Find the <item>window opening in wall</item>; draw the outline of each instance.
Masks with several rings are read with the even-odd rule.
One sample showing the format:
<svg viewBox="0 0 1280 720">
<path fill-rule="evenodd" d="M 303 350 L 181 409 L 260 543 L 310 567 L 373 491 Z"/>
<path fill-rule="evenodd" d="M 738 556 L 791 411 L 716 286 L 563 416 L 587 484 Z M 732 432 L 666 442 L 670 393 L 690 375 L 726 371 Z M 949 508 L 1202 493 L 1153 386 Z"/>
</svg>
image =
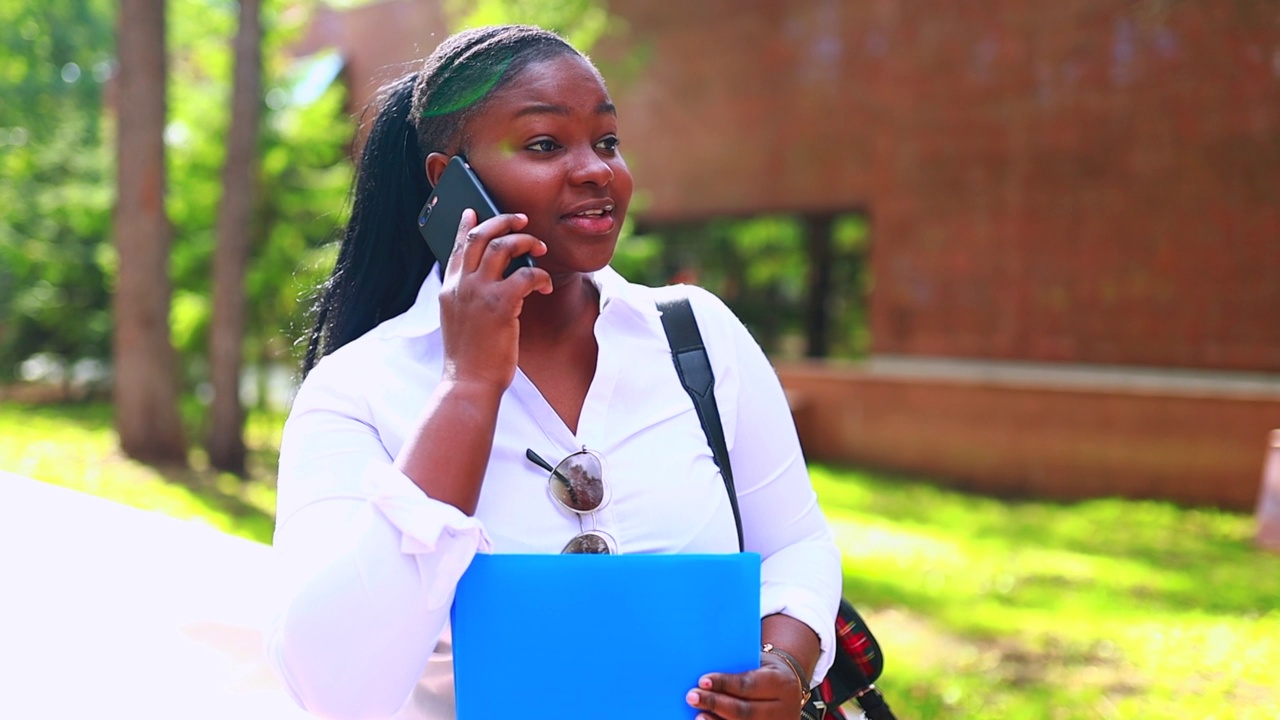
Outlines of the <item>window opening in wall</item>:
<svg viewBox="0 0 1280 720">
<path fill-rule="evenodd" d="M 687 283 L 699 285 L 717 294 L 734 310 L 769 354 L 781 358 L 863 358 L 870 345 L 867 311 L 871 282 L 868 262 L 871 234 L 869 213 L 857 209 L 843 212 L 767 214 L 640 226 L 621 242 L 613 265 L 631 280 L 648 284 Z"/>
</svg>

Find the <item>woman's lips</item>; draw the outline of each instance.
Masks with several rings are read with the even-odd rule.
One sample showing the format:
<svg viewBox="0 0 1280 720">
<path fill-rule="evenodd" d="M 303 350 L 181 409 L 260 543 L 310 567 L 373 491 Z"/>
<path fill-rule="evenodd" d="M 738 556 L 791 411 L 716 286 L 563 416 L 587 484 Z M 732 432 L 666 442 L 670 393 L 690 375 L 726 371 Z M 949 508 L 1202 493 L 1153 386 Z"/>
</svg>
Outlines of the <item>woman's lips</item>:
<svg viewBox="0 0 1280 720">
<path fill-rule="evenodd" d="M 615 227 L 615 219 L 613 215 L 613 206 L 609 205 L 602 208 L 594 208 L 563 216 L 563 220 L 568 224 L 585 233 L 592 234 L 601 234 L 610 232 Z"/>
</svg>

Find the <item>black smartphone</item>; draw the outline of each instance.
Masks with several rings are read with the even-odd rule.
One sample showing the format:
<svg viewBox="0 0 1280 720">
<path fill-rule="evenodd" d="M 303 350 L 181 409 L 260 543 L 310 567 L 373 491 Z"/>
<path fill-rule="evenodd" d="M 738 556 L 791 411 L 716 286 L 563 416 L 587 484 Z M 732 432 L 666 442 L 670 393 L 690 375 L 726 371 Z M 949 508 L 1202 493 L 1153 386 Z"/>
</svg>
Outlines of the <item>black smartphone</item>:
<svg viewBox="0 0 1280 720">
<path fill-rule="evenodd" d="M 454 244 L 463 211 L 469 207 L 477 213 L 477 224 L 495 216 L 500 212 L 478 178 L 461 155 L 455 155 L 449 161 L 418 217 L 418 225 L 423 238 L 442 269 L 446 266 Z M 520 268 L 535 266 L 532 257 L 526 254 L 513 259 L 502 275 L 507 277 Z"/>
</svg>

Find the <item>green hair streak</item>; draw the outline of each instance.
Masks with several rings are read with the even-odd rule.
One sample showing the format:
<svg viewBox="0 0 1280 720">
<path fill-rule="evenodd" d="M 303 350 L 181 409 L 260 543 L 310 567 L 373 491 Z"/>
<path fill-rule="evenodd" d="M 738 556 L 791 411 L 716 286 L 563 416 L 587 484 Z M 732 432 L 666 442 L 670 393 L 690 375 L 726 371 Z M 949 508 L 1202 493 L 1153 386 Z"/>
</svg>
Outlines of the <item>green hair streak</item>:
<svg viewBox="0 0 1280 720">
<path fill-rule="evenodd" d="M 448 89 L 442 87 L 438 95 L 443 95 L 443 102 L 425 108 L 420 115 L 425 118 L 445 116 L 468 108 L 485 98 L 498 84 L 514 60 L 514 56 L 509 56 L 494 67 L 488 68 L 488 72 L 471 82 L 473 73 L 461 73 L 456 83 L 465 86 L 455 91 L 452 87 Z"/>
</svg>

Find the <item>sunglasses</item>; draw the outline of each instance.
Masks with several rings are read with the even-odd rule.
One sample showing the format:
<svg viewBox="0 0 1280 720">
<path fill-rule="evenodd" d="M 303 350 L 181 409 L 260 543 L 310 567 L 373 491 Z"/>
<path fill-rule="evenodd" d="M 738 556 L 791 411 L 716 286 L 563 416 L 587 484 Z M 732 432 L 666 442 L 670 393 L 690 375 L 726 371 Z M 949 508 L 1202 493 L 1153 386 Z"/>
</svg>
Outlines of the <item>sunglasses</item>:
<svg viewBox="0 0 1280 720">
<path fill-rule="evenodd" d="M 561 554 L 617 554 L 617 542 L 608 534 L 596 528 L 595 513 L 610 500 L 609 486 L 604 482 L 603 459 L 598 453 L 585 449 L 571 454 L 554 467 L 531 449 L 526 450 L 526 458 L 549 473 L 548 491 L 554 501 L 563 508 L 577 515 L 581 531 L 562 549 Z M 587 530 L 583 522 L 584 515 L 592 517 L 591 529 Z"/>
</svg>

